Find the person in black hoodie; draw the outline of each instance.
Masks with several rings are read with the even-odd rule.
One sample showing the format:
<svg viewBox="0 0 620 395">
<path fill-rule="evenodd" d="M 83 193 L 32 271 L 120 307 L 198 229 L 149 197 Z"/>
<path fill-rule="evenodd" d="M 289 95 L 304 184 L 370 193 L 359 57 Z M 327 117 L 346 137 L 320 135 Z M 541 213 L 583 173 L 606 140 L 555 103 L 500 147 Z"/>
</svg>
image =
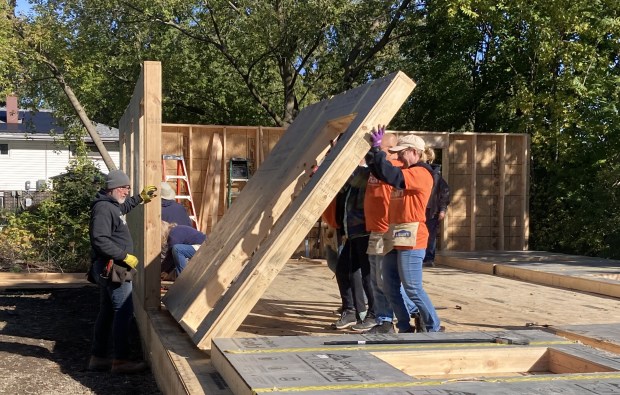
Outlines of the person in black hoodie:
<svg viewBox="0 0 620 395">
<path fill-rule="evenodd" d="M 423 266 L 429 267 L 433 267 L 436 249 L 437 239 L 437 233 L 440 222 L 444 219 L 447 209 L 447 207 L 450 203 L 450 190 L 449 186 L 441 174 L 441 165 L 432 163 L 434 159 L 434 151 L 431 150 L 429 155 L 428 162 L 432 169 L 432 173 L 434 182 L 432 192 L 426 210 L 426 224 L 429 234 L 428 242 L 423 262 Z"/>
<path fill-rule="evenodd" d="M 95 325 L 91 356 L 88 366 L 89 370 L 103 371 L 110 370 L 114 373 L 132 373 L 146 369 L 145 362 L 128 361 L 129 350 L 128 334 L 133 313 L 132 290 L 132 277 L 138 264 L 138 258 L 133 255 L 133 241 L 124 216 L 142 202 L 147 203 L 151 201 L 157 188 L 153 186 L 146 186 L 139 195 L 130 196 L 130 179 L 122 170 L 112 170 L 106 177 L 105 187 L 98 192 L 92 204 L 89 231 L 91 246 L 91 275 L 100 287 L 100 309 Z M 107 359 L 107 348 L 110 331 L 112 335 L 113 360 Z"/>
</svg>

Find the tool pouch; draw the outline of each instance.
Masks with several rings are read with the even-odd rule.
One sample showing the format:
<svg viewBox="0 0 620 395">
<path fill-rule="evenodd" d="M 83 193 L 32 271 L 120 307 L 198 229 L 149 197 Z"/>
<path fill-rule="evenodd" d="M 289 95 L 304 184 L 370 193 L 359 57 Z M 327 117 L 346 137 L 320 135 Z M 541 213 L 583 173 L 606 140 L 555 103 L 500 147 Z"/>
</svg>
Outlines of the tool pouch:
<svg viewBox="0 0 620 395">
<path fill-rule="evenodd" d="M 110 260 L 106 266 L 101 274 L 101 277 L 113 283 L 122 283 L 128 281 L 132 281 L 135 269 L 129 269 L 124 266 L 117 264 Z"/>
<path fill-rule="evenodd" d="M 384 255 L 384 238 L 383 240 L 384 233 L 375 232 L 371 232 L 368 243 L 367 254 L 374 255 Z"/>
<path fill-rule="evenodd" d="M 132 281 L 135 269 L 129 269 L 123 266 L 114 263 L 111 268 L 111 272 L 109 276 L 109 280 L 114 283 L 122 283 L 128 281 Z"/>
</svg>

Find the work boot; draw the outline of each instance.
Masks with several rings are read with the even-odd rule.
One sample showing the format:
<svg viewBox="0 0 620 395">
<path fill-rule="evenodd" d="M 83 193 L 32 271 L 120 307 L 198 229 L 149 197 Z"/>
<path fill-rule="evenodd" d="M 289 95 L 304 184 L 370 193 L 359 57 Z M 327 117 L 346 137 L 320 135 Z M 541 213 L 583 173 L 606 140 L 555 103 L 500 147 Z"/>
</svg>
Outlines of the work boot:
<svg viewBox="0 0 620 395">
<path fill-rule="evenodd" d="M 415 326 L 415 331 L 416 333 L 427 332 L 426 326 L 423 319 L 420 314 L 419 312 L 411 315 L 411 316 L 414 320 Z"/>
<path fill-rule="evenodd" d="M 381 334 L 394 333 L 395 331 L 392 322 L 387 321 L 383 321 L 381 324 L 377 325 L 365 332 L 365 334 Z"/>
<path fill-rule="evenodd" d="M 134 361 L 114 359 L 112 365 L 111 372 L 119 374 L 128 374 L 141 372 L 147 369 L 147 364 L 143 361 Z"/>
<path fill-rule="evenodd" d="M 341 315 L 340 319 L 333 323 L 332 326 L 333 327 L 337 329 L 344 329 L 352 326 L 356 324 L 357 322 L 356 314 L 354 310 L 344 310 Z"/>
<path fill-rule="evenodd" d="M 91 356 L 89 361 L 87 370 L 92 371 L 108 371 L 111 369 L 112 365 L 112 361 L 109 359 L 95 356 Z"/>
<path fill-rule="evenodd" d="M 366 331 L 376 326 L 376 320 L 374 315 L 372 314 L 368 314 L 361 322 L 357 323 L 351 327 L 352 330 L 362 332 Z"/>
</svg>

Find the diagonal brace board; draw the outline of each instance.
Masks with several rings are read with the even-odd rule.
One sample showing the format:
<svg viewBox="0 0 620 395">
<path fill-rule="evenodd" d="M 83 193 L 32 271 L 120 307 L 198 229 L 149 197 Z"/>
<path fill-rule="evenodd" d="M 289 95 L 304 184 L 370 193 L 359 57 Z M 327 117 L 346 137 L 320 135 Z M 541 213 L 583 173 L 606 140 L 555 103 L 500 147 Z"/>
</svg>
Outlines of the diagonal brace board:
<svg viewBox="0 0 620 395">
<path fill-rule="evenodd" d="M 374 125 L 388 123 L 413 89 L 414 83 L 401 72 L 389 76 L 304 109 L 245 188 L 238 199 L 220 223 L 172 288 L 164 300 L 171 312 L 201 347 L 208 347 L 210 337 L 214 334 L 225 336 L 235 331 L 286 261 L 348 178 L 368 149 L 367 134 Z M 331 139 L 346 127 L 346 131 L 313 178 L 308 179 L 307 171 L 326 150 Z M 295 194 L 303 183 L 307 183 L 295 199 Z M 228 285 L 238 275 L 232 288 L 227 291 Z M 233 213 L 237 201 L 242 208 Z M 193 269 L 190 276 L 185 274 L 189 267 Z M 254 180 L 253 194 L 248 190 Z M 245 264 L 256 250 L 249 264 Z M 179 281 L 185 279 L 183 289 Z M 235 233 L 220 234 L 227 231 Z"/>
</svg>

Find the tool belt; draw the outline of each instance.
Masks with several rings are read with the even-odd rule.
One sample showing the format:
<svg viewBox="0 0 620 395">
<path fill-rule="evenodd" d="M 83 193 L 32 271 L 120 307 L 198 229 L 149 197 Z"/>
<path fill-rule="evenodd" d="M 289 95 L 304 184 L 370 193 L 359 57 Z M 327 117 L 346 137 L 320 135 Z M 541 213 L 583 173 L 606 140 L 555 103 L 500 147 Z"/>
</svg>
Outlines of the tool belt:
<svg viewBox="0 0 620 395">
<path fill-rule="evenodd" d="M 112 260 L 109 260 L 102 273 L 101 272 L 101 277 L 113 283 L 121 283 L 133 280 L 133 275 L 138 272 L 134 269 L 130 269 L 124 266 L 117 264 Z"/>
</svg>

